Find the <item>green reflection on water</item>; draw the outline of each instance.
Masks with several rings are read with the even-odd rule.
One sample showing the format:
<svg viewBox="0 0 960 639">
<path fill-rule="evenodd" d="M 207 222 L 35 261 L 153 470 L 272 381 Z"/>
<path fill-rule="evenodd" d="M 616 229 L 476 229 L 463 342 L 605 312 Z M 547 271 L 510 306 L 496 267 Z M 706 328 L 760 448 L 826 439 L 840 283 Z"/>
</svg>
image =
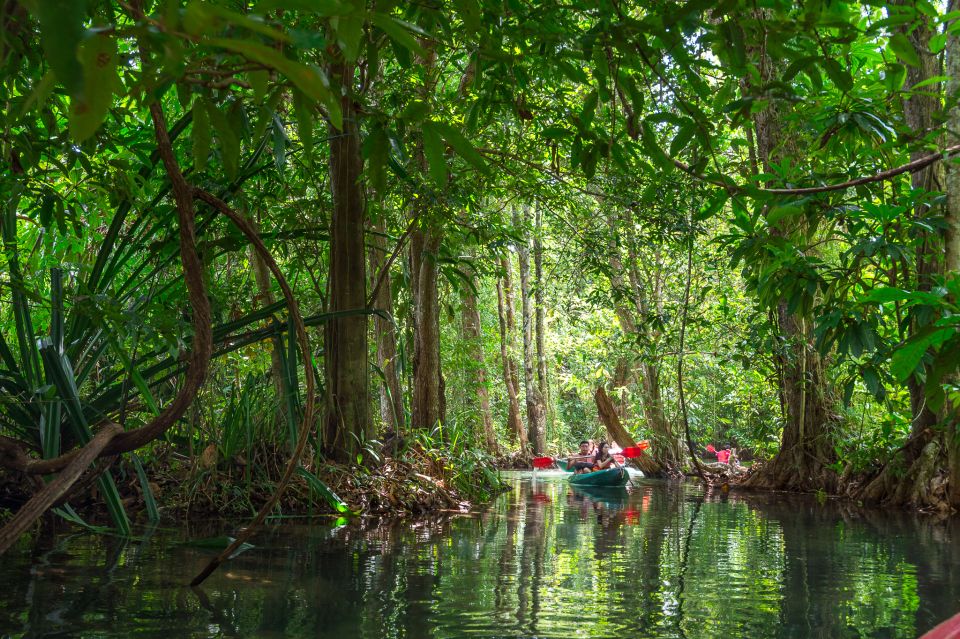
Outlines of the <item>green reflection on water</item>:
<svg viewBox="0 0 960 639">
<path fill-rule="evenodd" d="M 233 560 L 197 591 L 182 587 L 213 552 L 182 544 L 186 534 L 160 530 L 134 542 L 88 536 L 63 536 L 20 545 L 0 565 L 0 632 L 15 636 L 166 637 L 665 637 L 687 639 L 715 637 L 914 637 L 960 609 L 960 551 L 956 530 L 880 511 L 859 511 L 811 500 L 766 496 L 706 496 L 696 487 L 642 481 L 629 489 L 587 490 L 570 488 L 563 477 L 516 477 L 512 489 L 482 513 L 440 521 L 378 527 L 280 524 L 258 536 L 253 549 Z M 224 534 L 231 531 L 205 530 L 193 536 Z"/>
</svg>

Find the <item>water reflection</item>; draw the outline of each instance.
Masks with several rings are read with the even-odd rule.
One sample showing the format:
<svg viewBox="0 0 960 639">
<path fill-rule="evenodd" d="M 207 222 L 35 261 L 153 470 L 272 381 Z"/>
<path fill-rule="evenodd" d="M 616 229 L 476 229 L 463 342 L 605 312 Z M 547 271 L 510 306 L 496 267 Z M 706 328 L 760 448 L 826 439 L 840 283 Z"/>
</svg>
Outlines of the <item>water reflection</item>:
<svg viewBox="0 0 960 639">
<path fill-rule="evenodd" d="M 234 559 L 199 590 L 182 587 L 214 551 L 182 545 L 183 533 L 160 530 L 134 541 L 74 535 L 40 539 L 7 555 L 0 570 L 0 634 L 31 637 L 86 636 L 241 637 L 679 637 L 914 637 L 960 609 L 960 546 L 956 527 L 936 525 L 898 514 L 780 496 L 704 494 L 697 487 L 641 481 L 625 489 L 572 488 L 562 476 L 517 477 L 510 490 L 486 511 L 466 517 L 376 528 L 280 524 L 255 539 L 256 548 Z"/>
</svg>

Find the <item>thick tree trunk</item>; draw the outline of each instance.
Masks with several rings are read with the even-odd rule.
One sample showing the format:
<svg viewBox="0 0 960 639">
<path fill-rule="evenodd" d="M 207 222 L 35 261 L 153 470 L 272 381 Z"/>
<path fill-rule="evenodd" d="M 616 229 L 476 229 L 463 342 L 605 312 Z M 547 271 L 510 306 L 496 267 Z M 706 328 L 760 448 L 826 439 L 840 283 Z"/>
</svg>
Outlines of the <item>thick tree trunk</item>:
<svg viewBox="0 0 960 639">
<path fill-rule="evenodd" d="M 402 432 L 405 422 L 403 397 L 398 370 L 398 356 L 396 330 L 393 322 L 378 315 L 374 315 L 374 331 L 377 348 L 377 362 L 385 380 L 380 386 L 380 405 L 381 419 L 385 425 L 392 425 L 397 433 Z M 376 286 L 376 281 L 386 261 L 386 252 L 385 227 L 381 218 L 373 227 L 374 232 L 369 243 L 369 261 L 371 286 Z M 388 271 L 384 276 L 373 302 L 373 308 L 382 311 L 392 318 L 393 312 L 391 279 Z"/>
<path fill-rule="evenodd" d="M 762 488 L 790 488 L 804 490 L 824 489 L 835 492 L 837 476 L 829 467 L 834 458 L 831 406 L 835 403 L 825 380 L 823 361 L 811 343 L 812 323 L 808 318 L 788 313 L 788 302 L 784 298 L 776 306 L 779 334 L 785 350 L 777 355 L 782 372 L 782 393 L 787 414 L 780 449 L 776 457 L 748 479 L 745 486 Z M 792 145 L 782 139 L 782 123 L 777 102 L 772 103 L 754 115 L 758 159 L 766 173 L 774 173 L 770 164 L 780 164 L 783 157 L 793 153 Z M 757 40 L 749 52 L 758 59 L 762 86 L 777 79 L 775 62 L 767 56 L 763 43 L 766 33 L 754 34 Z M 792 231 L 782 222 L 772 228 L 771 234 L 785 237 Z M 762 26 L 762 10 L 758 14 Z"/>
<path fill-rule="evenodd" d="M 487 386 L 485 361 L 482 336 L 480 315 L 478 310 L 476 296 L 471 288 L 465 287 L 461 294 L 462 335 L 470 350 L 473 369 L 473 385 L 479 401 L 480 416 L 482 423 L 484 447 L 490 454 L 498 454 L 498 450 L 489 399 L 489 392 Z"/>
<path fill-rule="evenodd" d="M 947 204 L 945 208 L 945 272 L 948 276 L 960 277 L 960 169 L 955 160 L 946 165 L 946 178 Z M 949 473 L 948 502 L 955 510 L 960 510 L 960 430 L 956 426 L 960 421 L 960 407 L 948 399 L 945 403 L 944 411 L 940 421 L 946 425 L 946 440 Z M 960 37 L 948 31 L 946 57 L 948 83 L 946 92 L 947 96 L 957 96 L 960 91 Z M 954 132 L 960 130 L 960 104 L 953 102 L 948 112 L 947 129 Z M 960 11 L 960 0 L 949 0 L 948 13 Z M 948 379 L 956 385 L 959 381 L 956 372 Z M 960 301 L 953 298 L 954 304 Z"/>
<path fill-rule="evenodd" d="M 504 259 L 503 264 L 506 270 L 506 274 L 502 284 L 499 280 L 497 284 L 498 302 L 498 313 L 500 329 L 501 355 L 504 381 L 508 398 L 508 410 L 507 429 L 511 439 L 516 441 L 521 452 L 526 453 L 528 446 L 527 435 L 521 420 L 518 398 L 518 386 L 516 376 L 516 366 L 512 355 L 513 343 L 510 318 L 512 314 L 510 310 L 511 302 L 509 295 L 509 262 Z"/>
<path fill-rule="evenodd" d="M 353 100 L 348 89 L 340 103 L 343 113 L 343 130 L 337 130 L 330 125 L 330 175 L 333 206 L 330 229 L 329 308 L 331 312 L 364 309 L 366 302 L 366 269 L 364 240 L 366 205 L 361 179 L 362 169 L 359 129 Z M 352 459 L 358 437 L 362 442 L 372 435 L 369 414 L 367 344 L 367 318 L 363 315 L 333 319 L 325 324 L 325 369 L 327 381 L 327 406 L 324 430 L 324 447 L 331 458 Z M 349 88 L 353 77 L 353 66 L 342 62 L 331 67 L 331 75 L 337 84 Z"/>
<path fill-rule="evenodd" d="M 528 243 L 525 241 L 517 246 L 521 281 L 524 379 L 528 428 L 528 437 L 534 455 L 542 455 L 546 448 L 546 424 L 543 398 L 535 374 L 536 358 L 533 333 L 534 313 L 530 278 L 529 255 Z M 522 222 L 518 213 L 514 211 L 514 223 L 519 227 Z M 529 217 L 529 208 L 524 207 L 525 218 Z"/>
<path fill-rule="evenodd" d="M 412 212 L 416 225 L 410 236 L 410 275 L 411 279 L 414 341 L 412 402 L 411 411 L 413 428 L 431 430 L 445 421 L 445 386 L 441 368 L 440 349 L 439 263 L 438 259 L 443 233 L 427 212 L 428 198 L 416 198 Z M 424 81 L 419 90 L 420 99 L 428 100 L 435 83 L 436 53 L 431 42 L 424 42 L 424 52 L 417 58 L 424 74 Z M 426 181 L 428 173 L 428 165 L 421 140 L 415 150 L 415 161 Z"/>
<path fill-rule="evenodd" d="M 413 277 L 414 349 L 413 366 L 414 372 L 412 410 L 412 424 L 413 428 L 430 430 L 444 422 L 443 381 L 440 360 L 440 330 L 439 319 L 440 311 L 438 282 L 439 270 L 438 256 L 441 242 L 440 232 L 416 230 L 411 235 L 411 273 Z"/>
<path fill-rule="evenodd" d="M 938 56 L 929 52 L 928 43 L 935 32 L 928 20 L 921 18 L 918 25 L 905 25 L 897 29 L 910 40 L 920 59 L 920 66 L 907 65 L 907 81 L 910 87 L 941 74 Z M 935 85 L 924 90 L 909 94 L 903 101 L 904 119 L 916 138 L 922 138 L 935 127 L 934 117 L 940 110 L 940 100 L 936 93 L 939 86 Z M 923 240 L 917 248 L 915 257 L 916 283 L 918 290 L 928 291 L 932 288 L 934 276 L 942 271 L 943 248 L 935 233 L 922 233 Z M 914 436 L 934 427 L 937 422 L 937 415 L 927 407 L 925 384 L 911 377 L 908 383 L 913 417 L 912 432 Z M 911 184 L 913 188 L 931 192 L 943 189 L 943 172 L 941 163 L 934 164 L 911 174 Z M 923 156 L 928 152 L 924 146 L 918 146 L 910 155 L 911 162 Z M 916 217 L 925 217 L 930 207 L 921 203 L 914 212 Z M 896 0 L 894 4 L 914 7 L 914 0 Z"/>
<path fill-rule="evenodd" d="M 944 466 L 950 466 L 952 423 L 938 424 L 938 415 L 927 406 L 925 382 L 912 377 L 907 382 L 910 399 L 912 422 L 910 440 L 857 495 L 859 499 L 899 506 L 938 507 L 943 505 L 938 476 Z M 913 263 L 915 281 L 911 283 L 917 290 L 930 291 L 937 275 L 944 272 L 944 245 L 936 233 L 925 233 L 917 248 Z M 921 19 L 919 25 L 899 28 L 900 32 L 909 38 L 920 58 L 920 66 L 907 66 L 907 81 L 913 85 L 940 75 L 940 64 L 937 56 L 929 52 L 927 44 L 936 31 L 926 19 Z M 914 138 L 921 139 L 937 126 L 936 117 L 940 110 L 940 101 L 934 86 L 930 90 L 908 94 L 903 103 L 904 118 Z M 942 164 L 936 163 L 910 175 L 912 189 L 932 192 L 946 188 L 948 198 L 944 213 L 949 220 L 952 200 L 950 175 L 945 178 Z M 917 218 L 929 216 L 929 204 L 919 204 L 913 213 Z M 925 146 L 918 145 L 911 153 L 911 161 L 926 154 Z M 910 327 L 911 335 L 923 327 L 914 322 Z M 947 63 L 951 65 L 951 51 L 947 50 Z M 948 36 L 948 48 L 956 49 L 949 41 L 954 39 Z M 956 89 L 956 78 L 949 83 Z M 913 5 L 902 1 L 896 4 Z"/>
</svg>

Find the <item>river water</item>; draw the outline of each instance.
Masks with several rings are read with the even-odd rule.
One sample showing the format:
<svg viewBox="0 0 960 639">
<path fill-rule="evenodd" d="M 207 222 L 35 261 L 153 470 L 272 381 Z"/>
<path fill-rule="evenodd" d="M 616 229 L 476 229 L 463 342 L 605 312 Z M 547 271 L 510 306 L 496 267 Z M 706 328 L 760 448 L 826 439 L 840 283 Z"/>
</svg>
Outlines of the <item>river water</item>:
<svg viewBox="0 0 960 639">
<path fill-rule="evenodd" d="M 483 511 L 426 522 L 379 526 L 277 523 L 256 536 L 253 547 L 224 566 L 198 590 L 184 586 L 216 551 L 182 543 L 200 531 L 154 530 L 130 540 L 81 533 L 24 541 L 3 557 L 0 572 L 0 635 L 20 637 L 333 637 L 341 638 L 576 637 L 674 638 L 915 637 L 960 610 L 960 528 L 881 510 L 866 510 L 804 497 L 764 494 L 705 494 L 699 487 L 636 479 L 628 489 L 575 490 L 559 472 L 532 477 L 528 474 L 509 475 L 511 489 Z M 206 529 L 206 535 L 229 533 L 229 529 Z"/>
</svg>

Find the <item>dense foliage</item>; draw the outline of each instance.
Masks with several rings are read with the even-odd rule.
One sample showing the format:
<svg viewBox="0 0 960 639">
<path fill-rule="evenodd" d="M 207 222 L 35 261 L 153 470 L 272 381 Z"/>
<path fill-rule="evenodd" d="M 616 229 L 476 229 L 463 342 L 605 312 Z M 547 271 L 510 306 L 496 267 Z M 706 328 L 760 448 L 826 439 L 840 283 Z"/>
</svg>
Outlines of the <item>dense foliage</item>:
<svg viewBox="0 0 960 639">
<path fill-rule="evenodd" d="M 708 442 L 729 442 L 763 461 L 746 484 L 848 493 L 859 498 L 943 509 L 960 505 L 959 184 L 954 164 L 960 50 L 955 3 L 799 2 L 526 2 L 478 0 L 417 4 L 331 0 L 142 2 L 13 0 L 3 3 L 2 268 L 0 283 L 0 464 L 21 478 L 61 474 L 66 486 L 46 489 L 41 512 L 95 477 L 117 527 L 128 527 L 120 483 L 132 482 L 155 517 L 151 472 L 223 473 L 237 481 L 280 477 L 285 453 L 313 487 L 332 461 L 373 469 L 389 457 L 415 456 L 466 493 L 494 454 L 562 452 L 584 437 L 652 440 L 646 472 L 683 472 Z M 608 393 L 625 433 L 596 411 Z"/>
</svg>

